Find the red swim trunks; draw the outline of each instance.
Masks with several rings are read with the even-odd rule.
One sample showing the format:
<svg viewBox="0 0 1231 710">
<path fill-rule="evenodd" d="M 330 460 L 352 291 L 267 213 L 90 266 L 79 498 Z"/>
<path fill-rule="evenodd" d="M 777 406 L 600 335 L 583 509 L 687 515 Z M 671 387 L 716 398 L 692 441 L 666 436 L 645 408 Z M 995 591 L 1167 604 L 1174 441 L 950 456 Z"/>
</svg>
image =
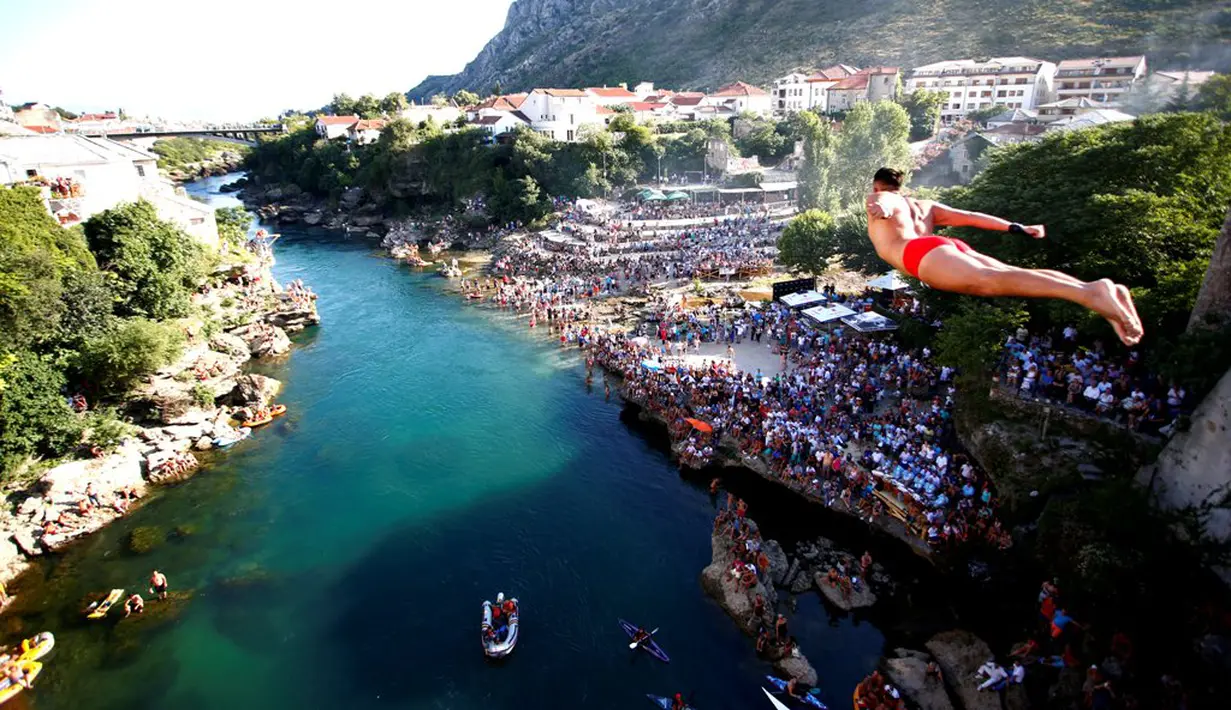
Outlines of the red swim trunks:
<svg viewBox="0 0 1231 710">
<path fill-rule="evenodd" d="M 953 246 L 963 253 L 967 253 L 974 250 L 962 240 L 932 235 L 927 235 L 921 237 L 913 238 L 908 241 L 903 253 L 903 266 L 910 275 L 919 278 L 918 269 L 923 258 L 931 251 L 941 246 L 948 245 Z"/>
</svg>

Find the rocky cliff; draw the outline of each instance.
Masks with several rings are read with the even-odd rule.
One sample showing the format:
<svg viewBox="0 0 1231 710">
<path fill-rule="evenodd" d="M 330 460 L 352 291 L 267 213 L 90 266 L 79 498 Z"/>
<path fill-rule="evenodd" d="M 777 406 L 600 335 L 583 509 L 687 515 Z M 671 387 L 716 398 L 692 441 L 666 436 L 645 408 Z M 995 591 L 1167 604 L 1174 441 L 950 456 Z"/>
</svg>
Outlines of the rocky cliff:
<svg viewBox="0 0 1231 710">
<path fill-rule="evenodd" d="M 1049 2 L 1015 2 L 1011 0 L 937 0 L 925 4 L 906 0 L 871 0 L 855 3 L 832 0 L 514 0 L 503 28 L 459 75 L 430 77 L 407 93 L 414 100 L 463 89 L 479 92 L 524 90 L 536 86 L 578 86 L 653 81 L 670 88 L 713 88 L 734 79 L 763 83 L 794 68 L 836 63 L 914 66 L 933 61 L 973 56 L 1022 55 L 1056 59 L 1097 54 L 1148 53 L 1154 66 L 1177 64 L 1181 54 L 1188 65 L 1226 69 L 1231 57 L 1231 2 L 1222 0 L 1056 0 Z"/>
</svg>

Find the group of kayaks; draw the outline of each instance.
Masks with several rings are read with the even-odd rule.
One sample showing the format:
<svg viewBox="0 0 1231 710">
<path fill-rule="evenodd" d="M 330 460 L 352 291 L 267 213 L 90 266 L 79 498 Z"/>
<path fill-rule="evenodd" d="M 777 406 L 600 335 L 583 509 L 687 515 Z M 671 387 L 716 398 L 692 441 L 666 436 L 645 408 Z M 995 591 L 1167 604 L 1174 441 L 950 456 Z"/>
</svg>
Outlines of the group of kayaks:
<svg viewBox="0 0 1231 710">
<path fill-rule="evenodd" d="M 511 607 L 502 593 L 497 595 L 495 602 L 484 600 L 481 631 L 484 654 L 490 658 L 504 658 L 513 652 L 518 639 L 520 606 L 516 599 L 511 599 Z M 670 657 L 653 637 L 658 631 L 657 627 L 651 631 L 623 619 L 618 619 L 619 626 L 631 640 L 629 650 L 642 650 L 659 661 L 670 663 Z M 816 688 L 801 696 L 788 695 L 788 681 L 772 676 L 766 676 L 766 680 L 775 690 L 762 689 L 776 710 L 790 710 L 788 706 L 775 697 L 774 692 L 821 710 L 828 710 L 817 696 L 819 692 Z M 671 710 L 678 702 L 669 697 L 646 694 L 647 698 L 664 710 Z M 493 609 L 511 609 L 508 613 L 498 614 Z M 690 704 L 685 704 L 686 710 L 694 710 Z"/>
<path fill-rule="evenodd" d="M 34 637 L 22 641 L 19 655 L 12 661 L 22 670 L 26 683 L 32 683 L 41 672 L 43 665 L 40 660 L 54 648 L 55 640 L 51 632 L 42 632 Z M 4 704 L 25 689 L 24 685 L 4 677 L 0 679 L 0 704 Z"/>
</svg>

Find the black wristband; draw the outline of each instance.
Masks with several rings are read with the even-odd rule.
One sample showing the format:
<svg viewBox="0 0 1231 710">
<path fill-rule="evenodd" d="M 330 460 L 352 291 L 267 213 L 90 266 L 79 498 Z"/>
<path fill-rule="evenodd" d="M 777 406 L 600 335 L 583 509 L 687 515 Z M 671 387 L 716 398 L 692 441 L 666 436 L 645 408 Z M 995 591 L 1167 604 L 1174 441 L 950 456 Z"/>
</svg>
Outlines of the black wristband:
<svg viewBox="0 0 1231 710">
<path fill-rule="evenodd" d="M 1024 226 L 1019 223 L 1014 222 L 1010 224 L 1007 230 L 1010 234 L 1024 235 L 1028 235 L 1028 233 L 1024 227 Z"/>
</svg>

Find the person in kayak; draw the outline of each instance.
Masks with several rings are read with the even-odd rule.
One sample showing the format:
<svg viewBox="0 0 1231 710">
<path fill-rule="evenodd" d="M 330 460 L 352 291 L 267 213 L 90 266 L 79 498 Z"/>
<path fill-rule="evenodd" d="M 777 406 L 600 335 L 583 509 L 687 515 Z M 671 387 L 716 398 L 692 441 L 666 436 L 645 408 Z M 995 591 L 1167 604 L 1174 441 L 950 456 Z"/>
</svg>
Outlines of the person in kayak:
<svg viewBox="0 0 1231 710">
<path fill-rule="evenodd" d="M 672 699 L 671 710 L 686 710 L 687 706 L 682 696 L 682 693 L 676 693 Z"/>
<path fill-rule="evenodd" d="M 157 570 L 153 570 L 150 580 L 151 588 L 150 593 L 158 596 L 158 598 L 163 600 L 167 599 L 168 583 L 167 577 Z"/>
<path fill-rule="evenodd" d="M 788 683 L 786 687 L 787 694 L 797 699 L 803 700 L 808 696 L 812 694 L 815 689 L 813 686 L 793 678 Z"/>
<path fill-rule="evenodd" d="M 517 607 L 515 602 L 512 599 L 504 601 L 503 606 L 503 610 L 506 618 L 510 618 L 517 611 Z"/>
<path fill-rule="evenodd" d="M 651 634 L 639 626 L 632 639 L 634 644 L 639 645 L 650 638 Z"/>
</svg>

